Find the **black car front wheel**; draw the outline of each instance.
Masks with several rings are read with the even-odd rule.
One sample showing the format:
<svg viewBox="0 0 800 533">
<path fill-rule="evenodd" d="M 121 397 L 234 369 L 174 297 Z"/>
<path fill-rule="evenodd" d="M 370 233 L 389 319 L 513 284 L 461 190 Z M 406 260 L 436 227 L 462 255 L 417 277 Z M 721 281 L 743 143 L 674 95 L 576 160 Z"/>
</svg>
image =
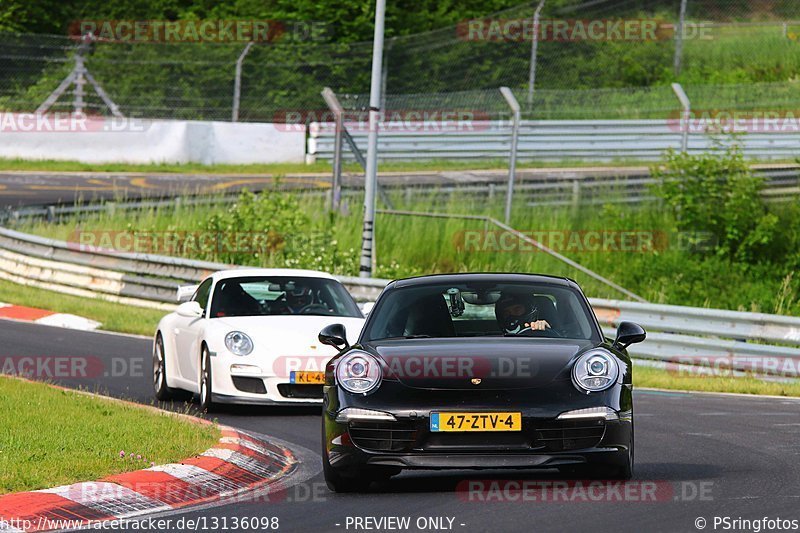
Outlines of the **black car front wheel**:
<svg viewBox="0 0 800 533">
<path fill-rule="evenodd" d="M 326 484 L 331 491 L 341 493 L 366 492 L 370 487 L 373 482 L 380 483 L 387 481 L 390 477 L 399 473 L 401 469 L 389 468 L 380 468 L 374 467 L 354 468 L 345 473 L 341 473 L 332 467 L 329 460 L 327 449 L 325 442 L 326 436 L 324 422 L 323 420 L 322 429 L 322 436 L 323 448 L 322 452 L 323 468 L 323 473 Z"/>
<path fill-rule="evenodd" d="M 633 478 L 634 466 L 634 439 L 632 430 L 631 435 L 631 440 L 626 452 L 621 452 L 618 460 L 612 463 L 573 465 L 557 467 L 561 473 L 571 477 L 604 480 L 629 480 Z"/>
</svg>

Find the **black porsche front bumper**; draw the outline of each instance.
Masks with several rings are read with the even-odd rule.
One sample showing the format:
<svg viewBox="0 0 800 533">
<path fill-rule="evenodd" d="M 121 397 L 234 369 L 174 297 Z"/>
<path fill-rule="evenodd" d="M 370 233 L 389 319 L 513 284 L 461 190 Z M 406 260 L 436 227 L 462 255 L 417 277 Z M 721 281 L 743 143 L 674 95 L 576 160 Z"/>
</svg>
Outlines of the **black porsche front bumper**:
<svg viewBox="0 0 800 533">
<path fill-rule="evenodd" d="M 592 395 L 577 393 L 569 401 L 560 394 L 549 394 L 545 391 L 520 391 L 463 400 L 456 405 L 450 402 L 438 404 L 434 394 L 428 395 L 425 408 L 418 399 L 400 406 L 396 396 L 382 395 L 393 400 L 379 403 L 376 398 L 354 397 L 339 390 L 334 386 L 325 387 L 323 423 L 325 448 L 331 468 L 342 471 L 349 471 L 372 467 L 411 469 L 551 468 L 571 465 L 594 464 L 618 465 L 626 461 L 632 441 L 632 401 L 629 387 L 620 385 L 603 393 Z M 471 412 L 516 411 L 522 412 L 522 430 L 517 432 L 435 432 L 430 430 L 430 413 L 442 410 Z M 337 415 L 346 406 L 388 413 L 395 420 L 363 420 L 337 421 Z M 593 407 L 609 407 L 609 416 L 558 419 L 564 412 Z"/>
</svg>

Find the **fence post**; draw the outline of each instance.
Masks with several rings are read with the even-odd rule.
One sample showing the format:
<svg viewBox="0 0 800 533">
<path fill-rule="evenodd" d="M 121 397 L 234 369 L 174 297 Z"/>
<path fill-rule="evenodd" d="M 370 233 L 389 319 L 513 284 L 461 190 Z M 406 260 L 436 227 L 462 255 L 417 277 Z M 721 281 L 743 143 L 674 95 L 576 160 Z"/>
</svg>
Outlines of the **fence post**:
<svg viewBox="0 0 800 533">
<path fill-rule="evenodd" d="M 331 88 L 325 87 L 322 92 L 322 96 L 329 108 L 334 114 L 335 127 L 332 187 L 331 202 L 330 207 L 332 211 L 338 211 L 340 206 L 341 193 L 342 153 L 342 144 L 344 124 L 343 117 L 343 109 L 334 92 Z"/>
<path fill-rule="evenodd" d="M 238 58 L 236 62 L 232 113 L 232 122 L 237 122 L 239 117 L 241 86 L 242 65 L 245 58 L 254 43 L 249 41 Z"/>
<path fill-rule="evenodd" d="M 361 254 L 359 270 L 359 277 L 371 278 L 375 269 L 376 259 L 376 253 L 374 249 L 376 196 L 377 182 L 378 150 L 378 129 L 381 118 L 381 80 L 382 72 L 386 0 L 377 0 L 376 4 L 371 78 L 370 89 L 368 142 L 365 175 L 365 191 Z"/>
<path fill-rule="evenodd" d="M 531 49 L 531 57 L 530 61 L 527 103 L 528 109 L 530 111 L 533 101 L 538 53 L 538 40 L 540 13 L 544 6 L 546 0 L 540 0 L 540 1 L 534 13 L 533 24 L 533 33 Z"/>
<path fill-rule="evenodd" d="M 513 199 L 513 190 L 515 178 L 518 140 L 521 112 L 520 106 L 511 89 L 507 87 L 501 87 L 500 91 L 511 109 L 513 115 L 512 120 L 512 131 L 510 152 L 509 159 L 509 171 L 505 210 L 505 223 L 509 225 L 510 221 Z"/>
<path fill-rule="evenodd" d="M 675 36 L 675 52 L 673 65 L 675 77 L 679 75 L 681 70 L 682 56 L 684 32 L 685 16 L 686 14 L 687 0 L 681 0 L 678 24 Z"/>
<path fill-rule="evenodd" d="M 682 152 L 687 152 L 688 148 L 689 124 L 691 109 L 690 100 L 679 83 L 674 83 L 671 85 L 673 91 L 681 103 L 683 109 L 681 123 L 682 134 L 681 149 Z"/>
<path fill-rule="evenodd" d="M 75 65 L 74 70 L 75 72 L 73 105 L 74 113 L 82 116 L 85 103 L 84 101 L 85 91 L 84 87 L 86 80 L 85 54 L 88 50 L 90 38 L 84 38 L 78 52 L 75 57 Z"/>
</svg>

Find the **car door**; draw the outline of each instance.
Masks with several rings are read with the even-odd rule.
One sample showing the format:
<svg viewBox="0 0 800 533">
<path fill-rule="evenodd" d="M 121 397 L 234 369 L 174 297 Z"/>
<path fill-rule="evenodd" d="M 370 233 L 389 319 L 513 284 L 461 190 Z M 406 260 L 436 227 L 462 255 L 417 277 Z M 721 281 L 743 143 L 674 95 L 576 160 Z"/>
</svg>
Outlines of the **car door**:
<svg viewBox="0 0 800 533">
<path fill-rule="evenodd" d="M 200 318 L 178 317 L 175 323 L 174 329 L 178 359 L 179 370 L 182 378 L 196 385 L 198 376 L 199 344 L 199 336 L 204 322 L 207 318 L 207 307 L 213 282 L 212 278 L 207 278 L 200 285 L 191 300 L 197 302 L 205 312 Z"/>
</svg>

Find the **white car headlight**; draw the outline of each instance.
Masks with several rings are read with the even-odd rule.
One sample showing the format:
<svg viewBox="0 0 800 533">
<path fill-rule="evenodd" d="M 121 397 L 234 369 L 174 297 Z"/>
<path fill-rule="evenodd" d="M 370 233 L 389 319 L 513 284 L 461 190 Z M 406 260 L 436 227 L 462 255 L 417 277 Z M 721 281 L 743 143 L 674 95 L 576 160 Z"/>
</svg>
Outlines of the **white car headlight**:
<svg viewBox="0 0 800 533">
<path fill-rule="evenodd" d="M 238 331 L 232 331 L 225 336 L 225 344 L 229 351 L 235 355 L 244 356 L 250 354 L 254 348 L 253 343 L 249 336 L 242 332 Z"/>
<path fill-rule="evenodd" d="M 365 352 L 359 351 L 353 351 L 341 358 L 336 365 L 335 374 L 337 382 L 342 388 L 351 393 L 358 394 L 365 394 L 370 392 L 380 385 L 382 378 L 382 372 L 380 364 L 377 359 Z"/>
<path fill-rule="evenodd" d="M 575 385 L 581 390 L 585 392 L 594 392 L 606 390 L 612 386 L 617 380 L 619 373 L 619 368 L 615 358 L 610 352 L 602 349 L 594 349 L 584 354 L 578 359 L 573 367 L 572 374 Z"/>
</svg>

